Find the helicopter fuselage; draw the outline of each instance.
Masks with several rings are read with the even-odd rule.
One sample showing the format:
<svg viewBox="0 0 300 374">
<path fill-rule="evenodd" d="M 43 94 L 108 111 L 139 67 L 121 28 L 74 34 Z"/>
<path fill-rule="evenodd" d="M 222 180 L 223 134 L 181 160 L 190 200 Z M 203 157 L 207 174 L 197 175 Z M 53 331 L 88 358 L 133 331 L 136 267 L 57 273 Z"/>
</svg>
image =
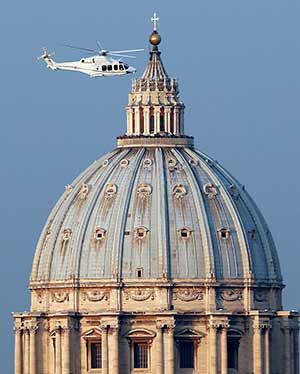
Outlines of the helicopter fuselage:
<svg viewBox="0 0 300 374">
<path fill-rule="evenodd" d="M 55 70 L 60 70 L 80 72 L 88 75 L 91 77 L 114 76 L 124 75 L 134 73 L 136 69 L 119 60 L 112 59 L 105 56 L 100 56 L 98 55 L 85 58 L 86 57 L 82 58 L 78 61 L 66 62 L 55 62 L 52 58 L 47 55 L 42 56 L 50 69 Z"/>
</svg>

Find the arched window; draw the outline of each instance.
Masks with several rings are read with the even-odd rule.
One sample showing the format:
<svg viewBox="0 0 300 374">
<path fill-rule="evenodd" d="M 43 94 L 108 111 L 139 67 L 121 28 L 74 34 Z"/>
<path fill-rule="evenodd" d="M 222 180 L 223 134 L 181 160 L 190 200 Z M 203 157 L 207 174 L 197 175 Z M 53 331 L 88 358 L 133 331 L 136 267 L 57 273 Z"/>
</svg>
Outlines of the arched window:
<svg viewBox="0 0 300 374">
<path fill-rule="evenodd" d="M 143 134 L 144 132 L 144 112 L 143 108 L 140 108 L 139 114 L 140 116 L 140 133 Z"/>
<path fill-rule="evenodd" d="M 164 108 L 161 108 L 160 111 L 160 130 L 161 132 L 165 132 L 165 121 L 164 112 Z"/>
<path fill-rule="evenodd" d="M 150 133 L 154 133 L 155 129 L 154 131 L 154 109 L 152 106 L 150 109 Z"/>
</svg>

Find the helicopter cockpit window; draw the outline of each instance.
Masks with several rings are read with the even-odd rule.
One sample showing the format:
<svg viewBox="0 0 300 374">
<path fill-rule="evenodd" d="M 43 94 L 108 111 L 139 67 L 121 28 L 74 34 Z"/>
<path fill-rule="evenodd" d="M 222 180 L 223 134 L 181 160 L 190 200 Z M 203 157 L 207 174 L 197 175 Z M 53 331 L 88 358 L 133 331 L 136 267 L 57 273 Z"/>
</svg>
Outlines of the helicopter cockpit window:
<svg viewBox="0 0 300 374">
<path fill-rule="evenodd" d="M 124 70 L 124 66 L 123 65 L 119 65 L 119 70 Z"/>
<path fill-rule="evenodd" d="M 102 71 L 106 71 L 107 70 L 107 66 L 106 65 L 102 65 Z"/>
<path fill-rule="evenodd" d="M 126 71 L 129 67 L 127 64 L 124 64 L 125 69 Z"/>
<path fill-rule="evenodd" d="M 114 65 L 114 70 L 117 71 L 118 69 L 118 65 Z"/>
<path fill-rule="evenodd" d="M 108 65 L 107 67 L 108 71 L 112 71 L 112 65 Z"/>
</svg>

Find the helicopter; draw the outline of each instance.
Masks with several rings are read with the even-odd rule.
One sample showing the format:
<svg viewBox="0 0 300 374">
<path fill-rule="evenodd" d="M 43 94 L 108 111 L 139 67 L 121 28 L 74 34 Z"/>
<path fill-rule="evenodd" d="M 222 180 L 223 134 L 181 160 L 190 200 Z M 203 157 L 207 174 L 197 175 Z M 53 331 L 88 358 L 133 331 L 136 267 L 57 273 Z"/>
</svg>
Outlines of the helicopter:
<svg viewBox="0 0 300 374">
<path fill-rule="evenodd" d="M 145 50 L 143 49 L 138 49 L 111 51 L 102 49 L 99 42 L 97 42 L 99 49 L 94 49 L 84 48 L 66 44 L 61 45 L 62 46 L 87 52 L 92 55 L 88 57 L 82 57 L 79 61 L 63 62 L 55 62 L 52 57 L 55 53 L 48 53 L 45 47 L 43 50 L 43 54 L 38 59 L 46 62 L 48 68 L 52 70 L 59 70 L 80 72 L 88 75 L 93 78 L 97 77 L 114 76 L 119 76 L 137 72 L 135 68 L 125 63 L 120 59 L 114 59 L 113 57 L 135 58 L 135 56 L 124 54 L 125 53 L 140 52 Z"/>
</svg>

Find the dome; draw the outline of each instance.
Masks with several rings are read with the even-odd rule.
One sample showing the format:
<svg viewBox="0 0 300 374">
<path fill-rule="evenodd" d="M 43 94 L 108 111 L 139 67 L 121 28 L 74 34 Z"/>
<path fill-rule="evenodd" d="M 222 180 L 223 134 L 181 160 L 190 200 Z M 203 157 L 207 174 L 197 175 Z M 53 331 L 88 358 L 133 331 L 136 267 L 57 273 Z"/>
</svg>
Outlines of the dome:
<svg viewBox="0 0 300 374">
<path fill-rule="evenodd" d="M 38 245 L 31 278 L 32 282 L 64 281 L 74 279 L 84 280 L 107 279 L 128 280 L 140 277 L 146 280 L 167 279 L 174 281 L 215 279 L 221 281 L 253 278 L 261 282 L 281 282 L 281 277 L 278 260 L 271 235 L 261 214 L 244 188 L 219 164 L 204 154 L 192 148 L 158 147 L 154 149 L 143 147 L 117 149 L 98 160 L 79 176 L 66 190 L 51 213 Z"/>
<path fill-rule="evenodd" d="M 133 81 L 126 109 L 127 129 L 125 134 L 117 138 L 117 148 L 93 163 L 66 188 L 50 215 L 37 245 L 30 281 L 31 297 L 31 312 L 13 313 L 15 336 L 15 365 L 17 374 L 65 373 L 148 374 L 245 373 L 298 373 L 299 316 L 297 312 L 282 310 L 282 279 L 276 250 L 269 230 L 263 217 L 244 187 L 221 164 L 194 148 L 193 137 L 184 134 L 184 105 L 180 99 L 178 81 L 169 77 L 163 65 L 157 45 L 152 45 L 149 61 L 141 78 Z M 158 18 L 154 13 L 154 32 Z"/>
</svg>

